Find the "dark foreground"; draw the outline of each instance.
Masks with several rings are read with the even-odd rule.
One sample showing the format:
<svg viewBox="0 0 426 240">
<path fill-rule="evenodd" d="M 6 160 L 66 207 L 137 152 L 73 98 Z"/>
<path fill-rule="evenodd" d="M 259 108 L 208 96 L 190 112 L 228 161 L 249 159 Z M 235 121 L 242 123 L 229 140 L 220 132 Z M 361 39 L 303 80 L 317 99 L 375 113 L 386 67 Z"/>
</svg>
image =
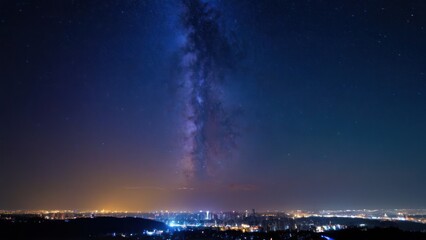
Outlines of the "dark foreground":
<svg viewBox="0 0 426 240">
<path fill-rule="evenodd" d="M 277 240 L 281 239 L 296 240 L 322 240 L 326 239 L 333 240 L 379 240 L 383 239 L 398 240 L 415 240 L 426 239 L 426 232 L 413 232 L 405 231 L 395 228 L 374 228 L 370 229 L 362 228 L 351 228 L 342 230 L 323 233 L 317 233 L 309 231 L 301 231 L 291 230 L 283 231 L 246 233 L 239 231 L 221 231 L 214 229 L 187 229 L 183 231 L 177 231 L 169 228 L 163 223 L 151 220 L 138 218 L 124 218 L 100 217 L 98 218 L 84 218 L 69 220 L 44 220 L 40 218 L 28 219 L 24 221 L 14 221 L 0 220 L 0 239 L 34 239 L 39 240 L 44 239 L 51 240 L 55 239 L 62 240 L 105 239 L 125 239 L 134 240 L 138 239 L 149 240 Z"/>
</svg>

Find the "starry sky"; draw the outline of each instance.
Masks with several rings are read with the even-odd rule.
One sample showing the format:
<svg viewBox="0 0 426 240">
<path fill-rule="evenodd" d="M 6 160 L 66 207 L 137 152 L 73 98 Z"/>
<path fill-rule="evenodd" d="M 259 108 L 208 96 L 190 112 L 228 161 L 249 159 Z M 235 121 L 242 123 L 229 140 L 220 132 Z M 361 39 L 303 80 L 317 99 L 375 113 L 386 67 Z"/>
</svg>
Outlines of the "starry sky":
<svg viewBox="0 0 426 240">
<path fill-rule="evenodd" d="M 0 201 L 0 209 L 24 209 L 199 210 L 241 210 L 254 208 L 262 210 L 353 208 L 426 208 L 426 38 L 426 2 L 419 0 L 384 1 L 256 0 L 184 0 L 180 1 L 108 0 L 50 0 L 44 1 L 0 0 Z"/>
</svg>

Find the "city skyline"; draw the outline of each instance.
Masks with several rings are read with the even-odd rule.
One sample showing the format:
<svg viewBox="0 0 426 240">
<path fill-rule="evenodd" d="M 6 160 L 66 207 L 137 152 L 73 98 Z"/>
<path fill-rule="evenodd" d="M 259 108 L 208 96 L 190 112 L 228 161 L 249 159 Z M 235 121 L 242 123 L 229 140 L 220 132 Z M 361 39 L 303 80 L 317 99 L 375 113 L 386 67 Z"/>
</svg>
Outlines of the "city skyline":
<svg viewBox="0 0 426 240">
<path fill-rule="evenodd" d="M 0 4 L 0 121 L 0 209 L 103 209 L 136 211 L 171 210 L 217 210 L 354 209 L 426 209 L 426 140 L 426 15 L 426 3 L 420 0 L 359 2 L 339 1 L 240 1 L 236 0 L 128 1 L 22 1 L 2 0 Z"/>
</svg>

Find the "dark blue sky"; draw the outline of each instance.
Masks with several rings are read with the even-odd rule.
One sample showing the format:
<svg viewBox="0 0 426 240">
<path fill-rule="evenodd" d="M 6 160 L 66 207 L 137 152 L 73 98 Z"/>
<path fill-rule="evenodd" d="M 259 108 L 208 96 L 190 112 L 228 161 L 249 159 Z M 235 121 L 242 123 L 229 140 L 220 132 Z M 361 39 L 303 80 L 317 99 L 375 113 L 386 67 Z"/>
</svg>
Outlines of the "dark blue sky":
<svg viewBox="0 0 426 240">
<path fill-rule="evenodd" d="M 102 209 L 146 210 L 163 209 L 237 209 L 340 208 L 426 208 L 426 140 L 426 4 L 422 1 L 208 1 L 205 7 L 194 6 L 200 1 L 16 1 L 0 0 L 0 7 L 0 186 L 0 209 Z"/>
</svg>

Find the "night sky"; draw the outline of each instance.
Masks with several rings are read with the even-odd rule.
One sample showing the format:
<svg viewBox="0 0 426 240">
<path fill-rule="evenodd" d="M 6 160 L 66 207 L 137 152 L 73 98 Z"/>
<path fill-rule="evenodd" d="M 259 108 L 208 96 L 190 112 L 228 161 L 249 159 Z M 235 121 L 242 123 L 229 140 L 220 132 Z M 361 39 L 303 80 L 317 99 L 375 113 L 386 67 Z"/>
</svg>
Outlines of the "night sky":
<svg viewBox="0 0 426 240">
<path fill-rule="evenodd" d="M 0 0 L 0 209 L 32 209 L 189 210 L 237 210 L 252 209 L 267 210 L 341 208 L 426 208 L 426 2 L 421 0 L 345 1 L 296 0 L 292 1 L 182 0 L 133 0 L 84 0 L 44 1 Z"/>
</svg>

